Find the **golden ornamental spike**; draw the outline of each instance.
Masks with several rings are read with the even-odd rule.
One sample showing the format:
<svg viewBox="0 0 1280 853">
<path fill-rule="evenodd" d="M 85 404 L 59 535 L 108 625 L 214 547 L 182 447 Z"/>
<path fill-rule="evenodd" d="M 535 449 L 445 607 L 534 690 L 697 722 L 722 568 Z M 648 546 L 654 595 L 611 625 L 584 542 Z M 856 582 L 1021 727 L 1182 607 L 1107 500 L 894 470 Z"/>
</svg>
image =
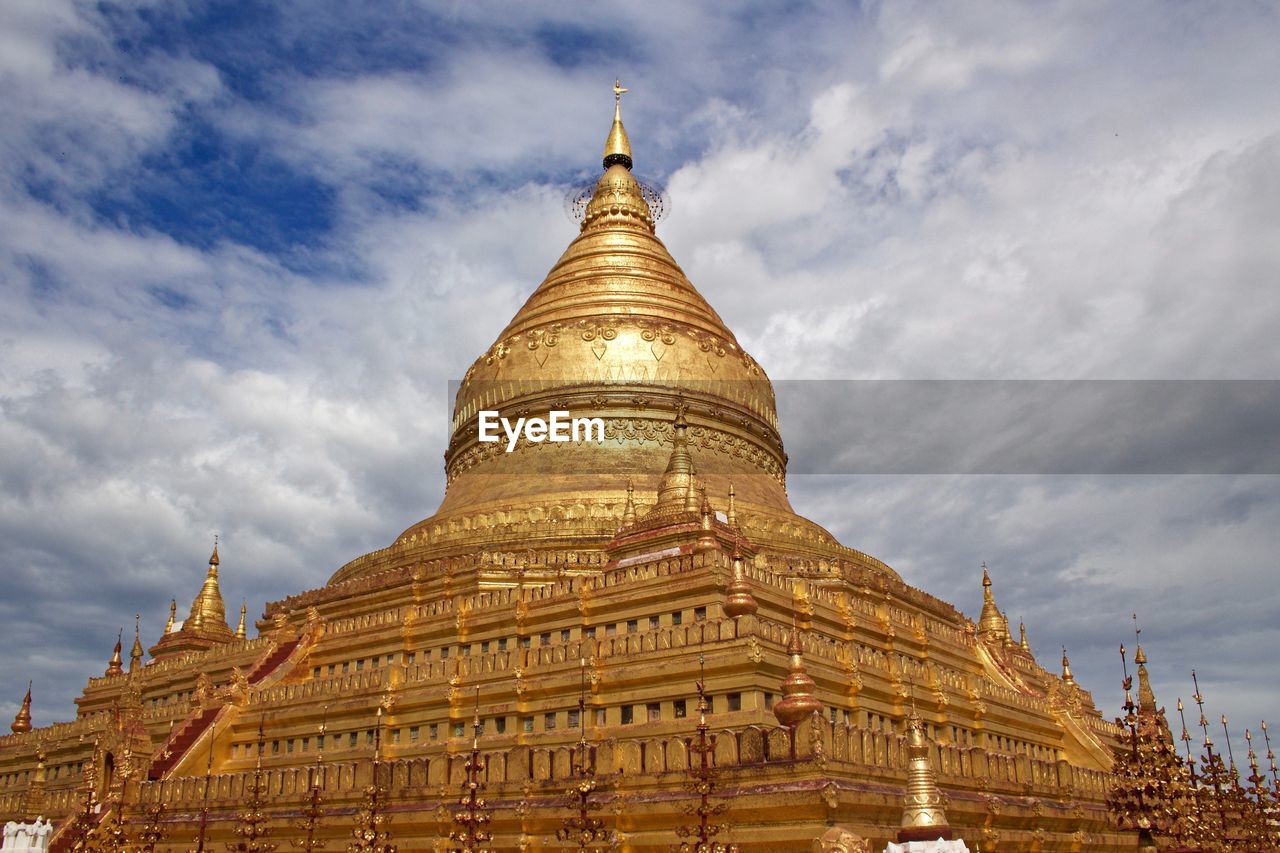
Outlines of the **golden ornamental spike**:
<svg viewBox="0 0 1280 853">
<path fill-rule="evenodd" d="M 207 755 L 206 768 L 200 814 L 194 846 L 188 849 L 187 853 L 205 853 L 205 847 L 207 834 L 213 758 L 213 753 L 216 731 L 216 719 L 208 735 L 209 746 Z M 261 762 L 261 744 L 259 744 L 258 761 Z"/>
<path fill-rule="evenodd" d="M 279 845 L 267 840 L 272 831 L 265 811 L 267 786 L 263 779 L 262 756 L 264 749 L 264 719 L 260 717 L 258 731 L 255 767 L 251 778 L 246 787 L 244 807 L 236 816 L 237 821 L 234 831 L 239 840 L 225 844 L 228 853 L 272 853 Z"/>
<path fill-rule="evenodd" d="M 476 684 L 473 720 L 473 733 L 471 750 L 464 765 L 464 777 L 458 809 L 453 814 L 454 828 L 450 833 L 450 839 L 463 849 L 472 853 L 491 853 L 489 846 L 493 838 L 487 828 L 491 821 L 491 811 L 482 794 L 486 784 L 481 780 L 485 765 L 481 758 L 478 742 L 481 729 L 479 710 L 480 687 Z"/>
<path fill-rule="evenodd" d="M 606 829 L 603 821 L 593 814 L 601 809 L 601 804 L 591 799 L 598 786 L 594 762 L 591 755 L 591 746 L 587 739 L 586 682 L 587 661 L 580 657 L 580 671 L 579 712 L 578 716 L 580 732 L 578 742 L 572 754 L 571 768 L 575 783 L 566 791 L 573 813 L 561 821 L 561 826 L 556 832 L 556 839 L 572 845 L 579 851 L 610 849 L 614 843 L 614 834 Z"/>
<path fill-rule="evenodd" d="M 781 687 L 782 697 L 774 703 L 773 712 L 781 724 L 793 729 L 814 714 L 822 710 L 823 705 L 816 695 L 816 684 L 806 671 L 803 659 L 803 646 L 797 613 L 793 608 L 793 624 L 787 648 L 789 659 L 789 673 L 782 683 Z"/>
<path fill-rule="evenodd" d="M 732 578 L 726 589 L 726 595 L 723 607 L 724 613 L 731 618 L 736 619 L 744 616 L 755 615 L 758 611 L 758 604 L 752 593 L 750 584 L 746 579 L 740 539 L 735 539 L 735 547 L 731 558 L 732 566 Z"/>
<path fill-rule="evenodd" d="M 323 751 L 327 728 L 327 716 L 328 704 L 322 708 L 322 717 L 317 736 L 317 755 L 314 767 L 309 768 L 308 785 L 303 797 L 301 816 L 294 825 L 302 834 L 292 841 L 292 846 L 307 853 L 325 849 L 327 843 L 316 836 L 326 814 L 323 792 Z"/>
<path fill-rule="evenodd" d="M 615 80 L 614 88 L 615 100 L 615 113 L 612 125 L 604 147 L 603 166 L 606 170 L 615 165 L 621 166 L 628 170 L 632 169 L 632 152 L 621 117 L 620 109 L 621 95 L 629 91 L 620 85 L 620 81 Z"/>
<path fill-rule="evenodd" d="M 727 802 L 713 802 L 719 787 L 719 771 L 714 763 L 712 754 L 714 745 L 710 737 L 706 716 L 710 706 L 706 690 L 705 655 L 699 652 L 700 676 L 695 686 L 697 697 L 698 720 L 695 736 L 689 743 L 689 749 L 697 755 L 697 762 L 690 761 L 686 788 L 695 800 L 687 806 L 685 812 L 691 818 L 690 822 L 676 827 L 676 834 L 680 841 L 675 849 L 680 853 L 737 853 L 736 845 L 718 840 L 718 836 L 728 831 L 729 823 L 713 820 L 725 814 L 729 807 Z"/>
<path fill-rule="evenodd" d="M 1179 756 L 1162 709 L 1157 708 L 1152 697 L 1150 711 L 1134 699 L 1132 692 L 1133 679 L 1128 670 L 1125 645 L 1120 646 L 1124 693 L 1123 716 L 1116 721 L 1128 733 L 1124 742 L 1116 746 L 1112 770 L 1106 796 L 1106 803 L 1113 820 L 1119 828 L 1138 832 L 1138 850 L 1148 852 L 1177 846 L 1194 840 L 1190 833 L 1194 828 L 1196 819 L 1187 812 L 1192 793 L 1187 766 Z"/>
</svg>

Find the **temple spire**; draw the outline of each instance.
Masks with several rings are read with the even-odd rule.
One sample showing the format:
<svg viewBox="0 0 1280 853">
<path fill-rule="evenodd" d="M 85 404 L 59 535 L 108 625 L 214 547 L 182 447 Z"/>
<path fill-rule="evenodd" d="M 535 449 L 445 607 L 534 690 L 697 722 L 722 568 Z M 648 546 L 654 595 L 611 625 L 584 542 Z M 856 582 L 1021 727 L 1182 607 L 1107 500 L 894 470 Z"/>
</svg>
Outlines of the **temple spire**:
<svg viewBox="0 0 1280 853">
<path fill-rule="evenodd" d="M 682 402 L 677 407 L 672 429 L 673 447 L 657 493 L 657 500 L 647 515 L 665 515 L 690 511 L 696 512 L 698 508 L 694 466 L 688 447 L 688 424 L 685 418 L 685 407 Z"/>
<path fill-rule="evenodd" d="M 144 649 L 140 640 L 140 614 L 135 614 L 135 638 L 131 649 L 129 671 L 131 672 L 140 665 L 144 654 Z"/>
<path fill-rule="evenodd" d="M 1030 655 L 1031 651 L 1028 640 L 1025 623 L 1020 620 L 1019 627 L 1020 635 L 1019 646 L 1022 651 Z"/>
<path fill-rule="evenodd" d="M 630 144 L 621 117 L 620 106 L 621 96 L 629 90 L 621 86 L 620 81 L 616 80 L 613 90 L 615 95 L 615 113 L 612 125 L 605 143 L 603 161 L 603 167 L 607 169 L 616 164 L 621 165 L 630 171 L 633 165 Z"/>
<path fill-rule="evenodd" d="M 773 712 L 781 724 L 793 728 L 816 712 L 821 711 L 823 705 L 815 694 L 816 684 L 806 671 L 803 659 L 803 647 L 797 615 L 793 613 L 793 625 L 787 647 L 787 653 L 790 659 L 788 675 L 782 684 L 783 697 L 774 703 Z"/>
<path fill-rule="evenodd" d="M 982 562 L 983 603 L 978 626 L 978 633 L 980 637 L 1003 644 L 1004 639 L 1008 636 L 1008 629 L 1007 622 L 996 604 L 992 591 L 992 584 L 986 563 Z"/>
<path fill-rule="evenodd" d="M 935 771 L 931 759 L 931 748 L 924 723 L 912 705 L 906 720 L 906 750 L 908 759 L 907 782 L 904 797 L 904 807 L 897 839 L 900 845 L 915 841 L 949 840 L 953 837 L 945 813 L 942 797 L 937 787 Z"/>
<path fill-rule="evenodd" d="M 173 632 L 176 619 L 176 599 L 171 599 L 171 602 L 168 619 L 164 630 L 164 634 L 169 634 Z"/>
<path fill-rule="evenodd" d="M 103 675 L 108 676 L 122 675 L 124 671 L 122 663 L 122 630 L 121 628 L 108 667 Z"/>
<path fill-rule="evenodd" d="M 32 686 L 29 680 L 28 690 L 25 695 L 20 708 L 16 715 L 11 727 L 11 731 L 15 733 L 24 733 L 32 730 L 31 704 L 32 696 Z"/>
<path fill-rule="evenodd" d="M 1067 686 L 1075 685 L 1075 681 L 1070 668 L 1070 664 L 1065 646 L 1064 645 L 1062 659 L 1062 680 Z"/>
<path fill-rule="evenodd" d="M 730 481 L 728 493 L 728 504 L 726 516 L 727 523 L 732 527 L 737 527 L 736 494 L 734 484 Z"/>
<path fill-rule="evenodd" d="M 723 609 L 727 616 L 736 619 L 742 616 L 753 615 L 758 611 L 758 604 L 751 592 L 751 588 L 744 574 L 744 559 L 739 541 L 735 540 L 735 545 L 732 557 L 733 577 L 726 589 L 726 597 Z"/>
<path fill-rule="evenodd" d="M 219 587 L 219 567 L 220 563 L 217 537 L 215 537 L 214 549 L 209 559 L 207 575 L 200 591 L 192 602 L 189 617 L 182 630 L 201 629 L 226 635 L 232 633 L 226 623 L 225 608 Z"/>
<path fill-rule="evenodd" d="M 637 516 L 634 501 L 634 487 L 632 479 L 628 477 L 627 486 L 627 495 L 622 518 L 622 528 L 627 528 L 633 526 L 636 522 Z"/>
<path fill-rule="evenodd" d="M 238 625 L 235 631 L 235 637 L 238 639 L 245 639 L 247 635 L 246 624 L 247 604 L 243 602 L 240 611 L 240 615 Z"/>
<path fill-rule="evenodd" d="M 1136 647 L 1134 659 L 1137 666 L 1137 671 L 1139 687 L 1138 692 L 1138 707 L 1140 712 L 1144 714 L 1154 714 L 1156 710 L 1156 700 L 1150 683 L 1148 671 L 1146 665 L 1148 661 L 1140 641 L 1141 629 L 1137 627 L 1137 617 L 1135 612 L 1133 616 L 1135 627 Z"/>
</svg>

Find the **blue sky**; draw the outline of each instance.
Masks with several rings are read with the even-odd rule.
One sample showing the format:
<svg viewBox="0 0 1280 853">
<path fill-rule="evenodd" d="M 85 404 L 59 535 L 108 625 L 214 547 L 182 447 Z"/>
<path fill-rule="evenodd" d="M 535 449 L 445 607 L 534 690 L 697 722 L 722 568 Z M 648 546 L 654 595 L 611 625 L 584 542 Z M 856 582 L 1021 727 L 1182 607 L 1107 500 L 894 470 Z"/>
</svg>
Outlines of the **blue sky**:
<svg viewBox="0 0 1280 853">
<path fill-rule="evenodd" d="M 10 0 L 0 7 L 0 626 L 10 652 L 0 664 L 0 713 L 12 713 L 29 677 L 36 682 L 36 720 L 68 719 L 84 679 L 103 670 L 117 631 L 141 612 L 145 642 L 154 642 L 173 596 L 184 609 L 197 589 L 214 532 L 220 532 L 229 611 L 319 585 L 346 560 L 379 546 L 434 509 L 441 495 L 448 385 L 487 346 L 574 235 L 561 209 L 565 191 L 596 170 L 617 76 L 632 89 L 624 107 L 639 171 L 667 183 L 673 210 L 658 231 L 694 281 L 774 379 L 1270 379 L 1279 376 L 1280 101 L 1273 4 L 1043 3 L 540 4 L 92 3 Z M 1116 650 L 1138 609 L 1162 700 L 1186 696 L 1193 665 L 1210 699 L 1242 726 L 1279 708 L 1273 656 L 1280 600 L 1274 580 L 1280 492 L 1276 476 L 1038 476 L 796 476 L 789 483 L 794 504 L 850 545 L 884 558 L 911 581 L 977 615 L 984 558 L 1013 621 L 1025 618 L 1042 661 L 1069 646 L 1077 675 L 1110 715 L 1118 702 Z"/>
</svg>

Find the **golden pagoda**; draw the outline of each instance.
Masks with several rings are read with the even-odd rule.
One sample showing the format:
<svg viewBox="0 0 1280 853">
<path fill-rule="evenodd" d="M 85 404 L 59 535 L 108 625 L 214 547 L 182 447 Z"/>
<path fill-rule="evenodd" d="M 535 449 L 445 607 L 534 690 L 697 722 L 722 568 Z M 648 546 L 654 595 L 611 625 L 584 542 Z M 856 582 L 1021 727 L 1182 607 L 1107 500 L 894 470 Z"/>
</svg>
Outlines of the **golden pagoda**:
<svg viewBox="0 0 1280 853">
<path fill-rule="evenodd" d="M 401 850 L 453 850 L 459 788 L 483 767 L 487 847 L 497 850 L 553 850 L 589 754 L 593 788 L 573 808 L 595 816 L 619 850 L 668 850 L 690 812 L 689 773 L 704 756 L 716 780 L 718 844 L 741 850 L 809 850 L 819 837 L 861 837 L 877 850 L 900 837 L 905 796 L 932 816 L 946 800 L 945 827 L 976 850 L 1131 850 L 1135 836 L 1112 828 L 1104 799 L 1119 727 L 1103 718 L 1082 686 L 1039 665 L 1026 644 L 1013 642 L 984 565 L 981 621 L 907 583 L 885 563 L 850 547 L 792 509 L 772 384 L 658 239 L 653 193 L 635 178 L 617 85 L 603 161 L 574 240 L 493 343 L 466 371 L 456 396 L 441 506 L 382 549 L 351 560 L 314 588 L 266 605 L 253 631 L 229 628 L 221 594 L 217 543 L 186 620 L 170 622 L 141 665 L 88 680 L 72 720 L 0 737 L 0 820 L 52 817 L 55 851 L 86 818 L 125 814 L 125 832 L 143 832 L 155 850 L 218 849 L 237 842 L 246 800 L 259 791 L 263 826 L 286 832 L 313 800 L 334 818 L 312 821 L 307 837 L 343 850 L 367 789 L 386 787 L 385 813 Z M 543 418 L 556 410 L 601 420 L 604 436 L 581 441 L 480 441 L 481 412 Z M 142 781 L 123 786 L 117 781 L 126 750 Z M 941 798 L 920 800 L 926 778 Z M 706 752 L 691 748 L 703 722 Z M 101 808 L 85 812 L 84 786 Z"/>
</svg>

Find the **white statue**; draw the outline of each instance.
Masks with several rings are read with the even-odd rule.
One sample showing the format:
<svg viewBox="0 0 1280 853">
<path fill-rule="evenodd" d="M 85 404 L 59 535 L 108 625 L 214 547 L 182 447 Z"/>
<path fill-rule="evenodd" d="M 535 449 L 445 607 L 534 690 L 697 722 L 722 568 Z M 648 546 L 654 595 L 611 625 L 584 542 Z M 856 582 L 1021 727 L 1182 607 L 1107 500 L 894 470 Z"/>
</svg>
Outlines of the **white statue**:
<svg viewBox="0 0 1280 853">
<path fill-rule="evenodd" d="M 47 853 L 53 829 L 52 823 L 40 816 L 31 824 L 20 823 L 13 821 L 6 823 L 3 829 L 3 841 L 0 845 L 0 849 L 8 853 Z"/>
<path fill-rule="evenodd" d="M 53 831 L 53 826 L 50 820 L 38 817 L 34 827 L 35 832 L 34 847 L 42 852 L 48 849 Z"/>
<path fill-rule="evenodd" d="M 899 843 L 890 843 L 886 848 L 886 853 L 969 853 L 968 848 L 962 840 L 947 840 L 939 839 L 931 841 L 911 841 Z"/>
</svg>

